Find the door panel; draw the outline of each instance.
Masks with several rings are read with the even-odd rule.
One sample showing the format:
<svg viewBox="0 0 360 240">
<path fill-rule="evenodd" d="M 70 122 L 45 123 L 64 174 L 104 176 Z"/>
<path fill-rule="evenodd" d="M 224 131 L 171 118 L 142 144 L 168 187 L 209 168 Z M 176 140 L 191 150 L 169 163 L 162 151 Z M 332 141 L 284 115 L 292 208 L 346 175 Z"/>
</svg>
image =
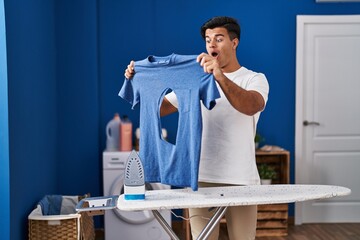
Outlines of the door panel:
<svg viewBox="0 0 360 240">
<path fill-rule="evenodd" d="M 297 46 L 296 105 L 296 150 L 295 154 L 296 168 L 296 183 L 338 185 L 352 188 L 352 195 L 344 197 L 296 204 L 295 223 L 300 224 L 304 222 L 360 222 L 360 174 L 356 173 L 360 170 L 360 34 L 360 15 L 351 16 L 297 16 Z M 304 126 L 303 121 L 306 121 L 320 123 Z"/>
</svg>

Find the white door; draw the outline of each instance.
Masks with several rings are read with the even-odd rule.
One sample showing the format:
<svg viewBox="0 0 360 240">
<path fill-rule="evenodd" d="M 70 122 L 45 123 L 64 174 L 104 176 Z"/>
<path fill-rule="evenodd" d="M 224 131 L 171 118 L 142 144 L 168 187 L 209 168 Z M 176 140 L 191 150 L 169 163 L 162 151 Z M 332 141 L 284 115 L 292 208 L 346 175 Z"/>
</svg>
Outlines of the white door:
<svg viewBox="0 0 360 240">
<path fill-rule="evenodd" d="M 296 184 L 320 184 L 346 186 L 353 191 L 349 196 L 311 202 L 297 203 L 295 211 L 295 224 L 314 222 L 360 222 L 360 15 L 350 15 L 346 16 L 297 16 L 296 103 L 296 149 L 295 154 Z"/>
</svg>

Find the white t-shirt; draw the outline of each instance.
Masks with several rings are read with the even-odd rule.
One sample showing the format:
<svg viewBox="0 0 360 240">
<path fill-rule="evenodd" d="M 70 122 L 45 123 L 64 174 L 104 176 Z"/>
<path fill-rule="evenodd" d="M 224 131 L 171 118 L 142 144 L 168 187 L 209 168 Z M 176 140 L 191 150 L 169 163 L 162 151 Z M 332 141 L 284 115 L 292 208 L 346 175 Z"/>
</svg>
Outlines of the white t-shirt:
<svg viewBox="0 0 360 240">
<path fill-rule="evenodd" d="M 256 165 L 254 139 L 256 132 L 256 126 L 261 112 L 259 112 L 252 116 L 242 114 L 232 107 L 219 85 L 217 85 L 221 98 L 216 100 L 216 106 L 210 111 L 202 106 L 202 116 L 203 126 L 199 176 L 199 181 L 206 182 L 245 185 L 252 185 L 261 184 Z M 263 97 L 266 104 L 268 98 L 269 86 L 266 78 L 264 74 L 254 72 L 243 67 L 232 73 L 224 73 L 227 77 L 239 86 L 246 90 L 253 90 L 259 92 Z M 176 97 L 171 94 L 166 97 L 174 106 L 177 106 Z"/>
</svg>

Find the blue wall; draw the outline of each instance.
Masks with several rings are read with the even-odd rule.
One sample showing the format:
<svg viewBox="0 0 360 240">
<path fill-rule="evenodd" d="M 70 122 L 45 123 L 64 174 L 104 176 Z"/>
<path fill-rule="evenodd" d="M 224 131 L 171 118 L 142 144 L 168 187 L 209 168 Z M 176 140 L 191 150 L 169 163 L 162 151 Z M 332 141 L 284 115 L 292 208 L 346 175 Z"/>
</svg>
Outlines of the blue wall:
<svg viewBox="0 0 360 240">
<path fill-rule="evenodd" d="M 57 176 L 57 154 L 56 149 L 57 143 L 56 134 L 57 124 L 56 93 L 57 89 L 55 76 L 55 43 L 54 20 L 54 5 L 52 1 L 5 1 L 5 9 L 7 36 L 9 112 L 10 156 L 10 185 L 11 215 L 10 219 L 11 239 L 25 239 L 26 233 L 27 216 L 35 206 L 44 193 L 56 193 L 58 181 Z"/>
<path fill-rule="evenodd" d="M 99 96 L 98 69 L 98 44 L 97 21 L 97 0 L 62 0 L 56 2 L 55 15 L 56 13 L 56 33 L 57 63 L 56 67 L 58 123 L 57 134 L 58 145 L 57 152 L 58 166 L 57 170 L 58 174 L 58 192 L 71 195 L 84 194 L 88 192 L 95 196 L 100 195 L 101 175 L 101 170 L 99 138 L 99 120 L 101 116 L 99 113 L 99 103 L 101 100 Z"/>
<path fill-rule="evenodd" d="M 56 45 L 57 51 L 56 66 L 58 123 L 57 136 L 58 145 L 57 149 L 58 171 L 58 193 L 72 195 L 89 193 L 93 196 L 102 196 L 102 167 L 99 134 L 100 104 L 101 100 L 99 95 L 98 56 L 98 31 L 97 0 L 63 0 L 56 2 L 55 12 L 56 18 Z M 96 217 L 96 226 L 102 225 L 101 217 Z"/>
<path fill-rule="evenodd" d="M 10 204 L 11 216 L 1 219 L 10 223 L 11 239 L 26 239 L 27 216 L 44 194 L 81 194 L 89 191 L 94 196 L 102 194 L 101 153 L 105 146 L 105 126 L 115 112 L 128 115 L 137 128 L 139 117 L 139 110 L 130 110 L 130 105 L 116 95 L 122 84 L 124 70 L 130 59 L 139 60 L 150 54 L 165 55 L 175 52 L 181 54 L 197 54 L 205 50 L 204 43 L 199 34 L 199 26 L 209 18 L 216 15 L 228 15 L 238 18 L 242 27 L 242 36 L 238 52 L 240 63 L 248 68 L 265 73 L 270 83 L 270 94 L 267 107 L 259 122 L 259 131 L 266 139 L 267 144 L 279 145 L 291 151 L 291 180 L 294 181 L 295 57 L 296 14 L 360 14 L 360 3 L 338 3 L 316 4 L 314 0 L 293 1 L 283 0 L 229 0 L 220 4 L 215 0 L 182 1 L 149 0 L 129 1 L 107 0 L 5 0 L 8 82 L 4 78 L 5 71 L 1 71 L 0 92 L 8 89 L 9 133 L 9 145 L 7 146 L 6 127 L 7 123 L 6 94 L 0 93 L 0 122 L 1 140 L 1 169 L 4 173 L 5 182 L 1 182 L 1 206 Z M 168 126 L 170 139 L 174 136 L 175 122 Z M 5 52 L 0 46 L 0 58 L 4 58 Z M 6 180 L 6 172 L 10 179 L 10 191 Z M 2 59 L 0 67 L 6 68 Z M 1 227 L 8 228 L 7 223 Z"/>
<path fill-rule="evenodd" d="M 4 4 L 3 0 L 0 0 L 0 207 L 0 239 L 10 239 L 10 221 L 9 223 L 10 216 L 10 187 L 9 158 L 9 142 L 8 119 L 8 100 L 7 69 L 6 50 L 5 25 Z"/>
<path fill-rule="evenodd" d="M 10 183 L 11 215 L 10 219 L 11 239 L 26 239 L 27 231 L 27 216 L 45 194 L 77 195 L 89 192 L 93 195 L 100 195 L 101 174 L 99 148 L 99 108 L 97 56 L 97 1 L 45 1 L 41 0 L 23 1 L 5 1 L 5 9 L 7 33 L 9 110 L 10 158 Z"/>
</svg>

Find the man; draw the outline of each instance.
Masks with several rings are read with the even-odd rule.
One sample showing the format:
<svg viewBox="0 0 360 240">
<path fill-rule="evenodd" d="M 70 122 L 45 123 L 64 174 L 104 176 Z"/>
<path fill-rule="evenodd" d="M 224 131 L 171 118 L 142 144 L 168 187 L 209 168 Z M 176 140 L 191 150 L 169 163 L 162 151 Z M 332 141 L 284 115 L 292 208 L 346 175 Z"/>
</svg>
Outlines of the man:
<svg viewBox="0 0 360 240">
<path fill-rule="evenodd" d="M 206 73 L 212 73 L 217 83 L 221 98 L 217 100 L 216 106 L 210 111 L 202 107 L 203 128 L 199 175 L 199 187 L 205 187 L 235 185 L 256 185 L 260 183 L 256 165 L 254 139 L 260 112 L 264 110 L 267 100 L 269 88 L 267 80 L 263 74 L 254 72 L 240 65 L 236 53 L 240 38 L 240 27 L 235 19 L 228 17 L 214 17 L 205 23 L 201 28 L 201 34 L 205 41 L 207 53 L 198 54 L 197 60 Z M 257 206 L 238 206 L 229 207 L 225 215 L 227 222 L 228 233 L 231 240 L 255 239 L 257 215 Z M 197 237 L 214 212 L 207 209 L 189 209 L 190 221 L 193 240 Z M 161 115 L 163 116 L 177 111 L 176 97 L 172 94 L 168 94 L 161 105 Z M 125 77 L 129 79 L 135 74 L 134 64 L 132 60 L 125 71 Z M 218 225 L 212 233 L 210 239 L 218 239 L 219 231 Z"/>
</svg>

